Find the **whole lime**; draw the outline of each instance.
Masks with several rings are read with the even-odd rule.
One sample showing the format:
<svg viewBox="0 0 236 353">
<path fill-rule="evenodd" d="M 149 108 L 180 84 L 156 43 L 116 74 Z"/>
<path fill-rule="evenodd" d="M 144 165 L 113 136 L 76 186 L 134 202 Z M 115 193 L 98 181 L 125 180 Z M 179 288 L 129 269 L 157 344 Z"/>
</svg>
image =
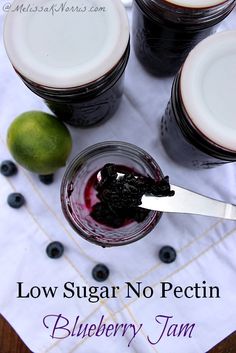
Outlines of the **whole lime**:
<svg viewBox="0 0 236 353">
<path fill-rule="evenodd" d="M 66 126 L 50 114 L 38 111 L 30 111 L 22 114 L 13 121 L 8 130 L 7 137 L 7 142 L 9 150 L 16 161 L 25 168 L 33 172 L 43 175 L 52 174 L 59 168 L 65 166 L 68 157 L 71 151 L 72 145 L 72 141 L 70 133 Z"/>
</svg>

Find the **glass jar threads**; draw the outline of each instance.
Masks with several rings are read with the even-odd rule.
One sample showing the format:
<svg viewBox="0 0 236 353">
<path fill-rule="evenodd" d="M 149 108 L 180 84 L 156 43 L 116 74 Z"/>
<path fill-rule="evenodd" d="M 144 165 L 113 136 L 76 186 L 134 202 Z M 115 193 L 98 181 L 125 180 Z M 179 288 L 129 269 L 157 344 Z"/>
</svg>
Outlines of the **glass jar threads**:
<svg viewBox="0 0 236 353">
<path fill-rule="evenodd" d="M 186 60 L 181 71 L 176 76 L 172 89 L 172 95 L 162 120 L 161 127 L 162 142 L 167 152 L 172 159 L 178 163 L 189 167 L 202 168 L 208 168 L 223 164 L 230 162 L 236 161 L 236 106 L 235 102 L 236 84 L 236 31 L 228 31 L 213 35 L 204 40 L 191 51 Z"/>
<path fill-rule="evenodd" d="M 162 77 L 176 74 L 186 58 L 189 52 L 195 45 L 214 31 L 216 25 L 226 17 L 232 10 L 236 4 L 236 0 L 138 0 L 134 0 L 133 13 L 133 23 L 132 28 L 134 49 L 139 60 L 146 69 L 153 74 Z"/>
<path fill-rule="evenodd" d="M 58 0 L 54 1 L 53 5 L 46 0 L 39 0 L 36 5 L 24 6 L 21 0 L 15 0 L 12 5 L 11 10 L 6 17 L 4 29 L 4 40 L 7 53 L 14 68 L 25 84 L 35 93 L 44 99 L 52 111 L 61 119 L 71 125 L 85 127 L 99 123 L 111 117 L 118 107 L 122 97 L 124 72 L 129 58 L 129 28 L 126 12 L 120 0 L 89 0 L 85 2 L 81 0 L 69 0 L 64 3 Z"/>
</svg>

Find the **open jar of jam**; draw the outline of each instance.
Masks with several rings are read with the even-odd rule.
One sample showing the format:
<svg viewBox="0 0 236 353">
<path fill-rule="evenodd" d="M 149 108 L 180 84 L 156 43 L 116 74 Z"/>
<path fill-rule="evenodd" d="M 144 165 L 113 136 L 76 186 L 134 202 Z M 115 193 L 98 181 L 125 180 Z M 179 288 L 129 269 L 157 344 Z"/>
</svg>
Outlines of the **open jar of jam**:
<svg viewBox="0 0 236 353">
<path fill-rule="evenodd" d="M 171 97 L 161 124 L 162 143 L 170 157 L 179 164 L 189 167 L 198 168 L 209 168 L 227 163 L 236 161 L 236 106 L 235 102 L 236 82 L 236 31 L 227 31 L 215 34 L 204 40 L 193 49 L 188 56 L 181 70 L 177 75 L 173 84 Z"/>
<path fill-rule="evenodd" d="M 68 167 L 63 178 L 61 186 L 61 199 L 62 209 L 66 219 L 76 232 L 86 240 L 100 246 L 107 247 L 125 245 L 139 240 L 152 231 L 159 221 L 162 213 L 154 211 L 150 211 L 137 207 L 124 210 L 123 214 L 115 212 L 113 208 L 102 208 L 102 204 L 97 192 L 97 185 L 99 178 L 100 171 L 107 165 L 114 164 L 120 173 L 134 173 L 136 176 L 149 177 L 157 183 L 164 179 L 160 168 L 153 158 L 144 151 L 138 147 L 129 143 L 108 141 L 109 142 L 99 143 L 88 148 L 81 152 L 71 163 Z M 132 214 L 127 215 L 130 210 Z"/>
<path fill-rule="evenodd" d="M 236 0 L 134 0 L 133 11 L 133 23 L 132 27 L 134 50 L 139 60 L 148 71 L 155 75 L 162 77 L 168 76 L 176 74 L 186 58 L 190 50 L 199 42 L 214 32 L 217 24 L 225 18 L 232 10 L 236 4 Z"/>
<path fill-rule="evenodd" d="M 6 17 L 4 29 L 4 40 L 7 53 L 16 72 L 31 91 L 44 99 L 49 107 L 57 117 L 67 123 L 75 126 L 86 127 L 102 122 L 110 118 L 116 111 L 121 101 L 123 90 L 124 73 L 128 61 L 130 49 L 129 40 L 129 29 L 126 11 L 120 0 L 89 0 L 85 2 L 81 0 L 69 0 L 64 3 L 58 0 L 51 5 L 45 0 L 40 0 L 35 4 L 26 6 L 19 0 L 14 0 L 10 11 Z"/>
</svg>

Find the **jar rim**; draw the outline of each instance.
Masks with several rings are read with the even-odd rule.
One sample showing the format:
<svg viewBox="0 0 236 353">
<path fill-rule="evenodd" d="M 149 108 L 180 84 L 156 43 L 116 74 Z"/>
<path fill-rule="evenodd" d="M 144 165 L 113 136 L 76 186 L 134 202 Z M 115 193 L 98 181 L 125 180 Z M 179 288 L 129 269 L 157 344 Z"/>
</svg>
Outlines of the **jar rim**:
<svg viewBox="0 0 236 353">
<path fill-rule="evenodd" d="M 157 176 L 155 177 L 163 178 L 163 174 L 157 162 L 146 152 L 142 149 L 130 143 L 119 141 L 107 141 L 95 144 L 85 149 L 73 159 L 67 168 L 61 183 L 61 203 L 63 212 L 68 222 L 76 232 L 86 240 L 101 246 L 117 246 L 129 244 L 142 238 L 152 230 L 158 222 L 162 214 L 159 212 L 151 211 L 151 215 L 148 218 L 148 222 L 141 224 L 135 225 L 135 233 L 129 229 L 129 234 L 124 234 L 124 238 L 118 242 L 113 240 L 112 238 L 105 241 L 99 240 L 98 234 L 98 230 L 95 232 L 88 231 L 83 221 L 79 222 L 74 220 L 70 208 L 69 210 L 71 204 L 68 198 L 68 192 L 71 188 L 71 182 L 73 185 L 73 176 L 75 179 L 79 170 L 85 165 L 87 161 L 97 157 L 103 153 L 113 152 L 115 151 L 123 156 L 127 153 L 129 157 L 128 158 L 134 157 L 138 158 L 139 162 L 146 163 L 145 166 L 149 168 L 149 173 L 153 173 L 152 177 Z M 116 229 L 112 229 L 112 232 L 115 236 Z"/>
<path fill-rule="evenodd" d="M 48 0 L 39 0 L 36 6 L 37 12 L 26 8 L 22 8 L 22 0 L 15 0 L 5 19 L 3 36 L 7 54 L 14 68 L 23 76 L 29 80 L 43 86 L 59 88 L 77 87 L 94 81 L 104 75 L 117 64 L 126 50 L 129 39 L 129 27 L 127 13 L 120 0 L 88 0 L 85 7 L 83 0 L 68 0 L 66 4 L 68 11 L 60 9 L 62 5 L 60 0 L 53 1 L 59 10 L 53 14 L 38 10 L 46 8 Z M 92 5 L 105 10 L 100 12 L 92 13 L 88 12 Z M 72 7 L 80 9 L 84 6 L 87 12 L 71 11 Z"/>
<path fill-rule="evenodd" d="M 170 27 L 174 26 L 175 31 L 181 30 L 179 31 L 185 30 L 192 31 L 199 30 L 213 26 L 217 24 L 226 17 L 228 16 L 235 6 L 236 0 L 225 0 L 216 5 L 204 7 L 188 7 L 173 3 L 168 0 L 134 0 L 142 11 L 150 18 L 154 21 L 156 21 L 164 26 Z"/>
<path fill-rule="evenodd" d="M 173 83 L 172 88 L 171 102 L 173 110 L 174 117 L 177 124 L 182 133 L 182 134 L 185 139 L 189 144 L 194 146 L 205 154 L 213 157 L 219 160 L 232 162 L 236 160 L 236 152 L 227 150 L 213 142 L 198 129 L 196 125 L 194 125 L 185 108 L 183 103 L 180 88 L 180 79 L 181 69 L 176 76 Z"/>
<path fill-rule="evenodd" d="M 90 83 L 80 86 L 63 88 L 45 87 L 29 80 L 25 77 L 15 70 L 26 86 L 37 95 L 44 99 L 48 100 L 57 101 L 61 103 L 64 102 L 73 101 L 77 102 L 79 98 L 80 100 L 89 99 L 101 94 L 106 91 L 110 89 L 120 78 L 123 74 L 126 68 L 129 59 L 130 51 L 130 41 L 128 41 L 127 47 L 123 55 L 117 64 L 109 71 L 103 76 Z"/>
<path fill-rule="evenodd" d="M 164 0 L 168 3 L 190 9 L 204 9 L 214 7 L 222 4 L 226 2 L 227 0 L 186 0 Z"/>
<path fill-rule="evenodd" d="M 236 114 L 234 94 L 236 90 L 236 83 L 234 75 L 236 71 L 236 30 L 217 33 L 200 42 L 189 54 L 183 66 L 181 71 L 179 87 L 180 87 L 181 97 L 184 108 L 193 124 L 206 137 L 215 144 L 226 150 L 236 153 L 236 146 L 235 133 L 236 129 L 235 114 Z"/>
</svg>

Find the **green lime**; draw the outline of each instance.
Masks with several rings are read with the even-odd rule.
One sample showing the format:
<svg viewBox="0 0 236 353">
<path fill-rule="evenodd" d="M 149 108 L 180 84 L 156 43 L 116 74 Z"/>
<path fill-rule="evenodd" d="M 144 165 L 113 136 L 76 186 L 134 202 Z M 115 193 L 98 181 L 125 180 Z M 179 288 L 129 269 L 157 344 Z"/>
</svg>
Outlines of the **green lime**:
<svg viewBox="0 0 236 353">
<path fill-rule="evenodd" d="M 31 171 L 43 175 L 53 174 L 58 168 L 65 166 L 68 157 L 71 151 L 72 145 L 72 141 L 70 133 L 66 126 L 50 114 L 38 111 L 30 111 L 20 115 L 13 121 L 8 130 L 7 137 L 7 142 L 9 150 L 16 161 L 25 168 Z"/>
</svg>

